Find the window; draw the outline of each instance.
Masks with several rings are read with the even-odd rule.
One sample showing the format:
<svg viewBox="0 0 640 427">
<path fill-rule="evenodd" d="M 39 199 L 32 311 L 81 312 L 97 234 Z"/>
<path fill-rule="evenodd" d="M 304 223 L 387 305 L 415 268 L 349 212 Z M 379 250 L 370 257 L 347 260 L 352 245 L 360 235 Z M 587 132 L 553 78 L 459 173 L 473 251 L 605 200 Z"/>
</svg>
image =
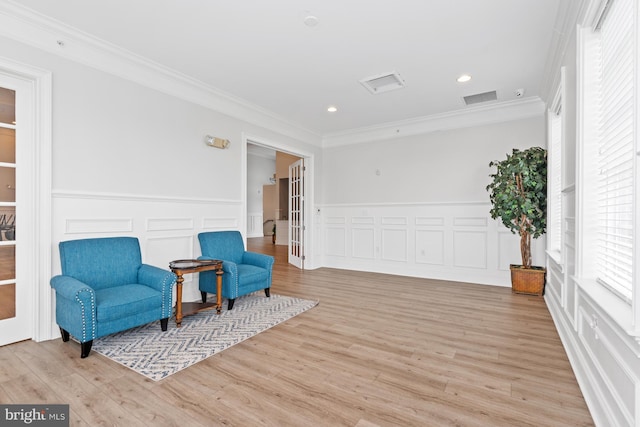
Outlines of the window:
<svg viewBox="0 0 640 427">
<path fill-rule="evenodd" d="M 595 107 L 595 140 L 597 144 L 597 212 L 598 248 L 596 274 L 599 281 L 630 303 L 633 295 L 634 198 L 635 191 L 634 178 L 635 151 L 634 147 L 636 110 L 635 101 L 636 57 L 635 0 L 608 0 L 599 16 L 594 30 L 596 35 L 592 58 L 596 82 L 593 87 Z"/>
</svg>

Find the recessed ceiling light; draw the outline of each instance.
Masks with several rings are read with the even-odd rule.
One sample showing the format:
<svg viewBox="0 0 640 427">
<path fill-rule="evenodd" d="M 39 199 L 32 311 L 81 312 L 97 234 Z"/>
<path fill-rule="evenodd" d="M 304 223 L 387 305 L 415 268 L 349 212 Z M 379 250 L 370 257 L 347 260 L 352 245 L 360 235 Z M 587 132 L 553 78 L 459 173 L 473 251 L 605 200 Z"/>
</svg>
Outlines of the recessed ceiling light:
<svg viewBox="0 0 640 427">
<path fill-rule="evenodd" d="M 470 81 L 472 77 L 468 74 L 463 74 L 457 78 L 457 82 L 462 83 Z"/>
<path fill-rule="evenodd" d="M 318 18 L 317 17 L 312 15 L 309 15 L 305 17 L 303 21 L 306 26 L 311 27 L 315 27 L 319 22 Z"/>
<path fill-rule="evenodd" d="M 327 109 L 328 112 L 333 113 L 333 112 L 337 112 L 337 107 L 335 106 L 329 106 Z"/>
</svg>

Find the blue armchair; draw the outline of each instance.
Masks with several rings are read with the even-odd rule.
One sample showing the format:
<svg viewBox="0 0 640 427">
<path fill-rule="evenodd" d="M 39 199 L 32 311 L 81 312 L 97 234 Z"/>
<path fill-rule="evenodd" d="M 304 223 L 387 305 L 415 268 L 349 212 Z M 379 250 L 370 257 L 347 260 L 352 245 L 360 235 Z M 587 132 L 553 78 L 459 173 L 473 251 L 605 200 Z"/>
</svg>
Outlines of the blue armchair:
<svg viewBox="0 0 640 427">
<path fill-rule="evenodd" d="M 222 231 L 220 232 L 206 232 L 198 234 L 202 255 L 199 259 L 215 259 L 223 261 L 222 289 L 222 297 L 228 299 L 228 310 L 232 309 L 236 298 L 264 288 L 265 294 L 269 298 L 272 278 L 272 269 L 274 262 L 274 258 L 268 255 L 245 251 L 244 243 L 239 231 Z M 216 293 L 216 275 L 214 271 L 200 272 L 199 285 L 203 302 L 206 302 L 207 293 Z"/>
<path fill-rule="evenodd" d="M 59 246 L 62 274 L 52 278 L 50 283 L 56 294 L 56 321 L 60 328 L 63 341 L 68 341 L 71 334 L 81 343 L 81 358 L 88 357 L 94 339 L 110 334 L 159 320 L 163 331 L 167 330 L 168 320 L 172 312 L 172 289 L 177 277 L 172 272 L 150 265 L 142 264 L 138 238 L 128 237 L 84 239 L 60 242 Z"/>
</svg>

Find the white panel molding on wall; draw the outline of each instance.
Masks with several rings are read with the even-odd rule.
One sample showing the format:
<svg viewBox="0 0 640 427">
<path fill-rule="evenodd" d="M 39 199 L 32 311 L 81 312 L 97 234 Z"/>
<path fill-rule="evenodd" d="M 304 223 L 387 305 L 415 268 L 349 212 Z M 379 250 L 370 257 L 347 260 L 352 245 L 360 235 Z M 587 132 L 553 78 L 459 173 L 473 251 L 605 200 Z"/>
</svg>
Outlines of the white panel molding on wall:
<svg viewBox="0 0 640 427">
<path fill-rule="evenodd" d="M 202 229 L 208 231 L 220 230 L 231 229 L 236 229 L 239 227 L 239 223 L 238 218 L 234 217 L 208 217 L 202 219 Z"/>
<path fill-rule="evenodd" d="M 194 226 L 193 218 L 188 218 L 148 218 L 146 227 L 147 231 L 159 231 L 182 230 L 192 230 Z"/>
<path fill-rule="evenodd" d="M 608 311 L 603 309 L 601 303 L 622 305 L 626 303 L 609 293 L 601 286 L 588 280 L 570 278 L 567 284 L 567 307 L 562 306 L 562 295 L 557 292 L 557 286 L 545 293 L 545 300 L 567 353 L 586 401 L 597 425 L 635 426 L 640 402 L 640 344 L 636 338 L 629 335 L 624 325 L 630 325 L 631 321 L 623 316 L 623 310 Z M 551 265 L 551 269 L 558 272 L 557 266 Z"/>
<path fill-rule="evenodd" d="M 354 227 L 352 230 L 352 238 L 351 242 L 352 252 L 352 257 L 362 259 L 374 260 L 375 256 L 375 231 L 373 227 L 368 227 L 364 228 L 360 227 Z"/>
<path fill-rule="evenodd" d="M 490 204 L 486 202 L 462 202 L 458 203 L 436 203 L 323 205 L 321 224 L 324 237 L 322 258 L 324 267 L 339 268 L 501 286 L 510 286 L 509 260 L 503 252 L 509 247 L 512 252 L 511 257 L 519 258 L 519 238 L 509 232 L 498 222 L 491 219 L 489 214 Z M 544 260 L 544 254 L 540 253 L 545 244 L 534 241 L 534 259 Z"/>
<path fill-rule="evenodd" d="M 128 233 L 133 231 L 133 220 L 129 218 L 69 218 L 64 222 L 66 223 L 65 230 L 65 234 L 79 234 L 102 233 Z"/>
<path fill-rule="evenodd" d="M 416 263 L 436 265 L 444 266 L 445 246 L 445 234 L 443 230 L 422 230 L 418 229 L 415 233 L 415 243 Z"/>
<path fill-rule="evenodd" d="M 243 204 L 240 200 L 192 199 L 164 196 L 66 192 L 54 190 L 52 200 L 52 218 L 55 218 L 51 231 L 53 248 L 61 241 L 100 237 L 127 236 L 139 238 L 144 263 L 167 269 L 171 260 L 196 258 L 201 254 L 197 234 L 203 231 L 222 230 L 238 230 Z M 183 293 L 183 301 L 198 301 L 200 297 L 196 274 L 185 278 Z M 60 273 L 59 251 L 53 250 L 50 277 Z M 52 331 L 55 325 L 55 319 L 51 318 Z"/>
<path fill-rule="evenodd" d="M 247 238 L 260 237 L 264 236 L 263 214 L 261 210 L 260 212 L 247 212 Z"/>
<path fill-rule="evenodd" d="M 453 249 L 454 259 L 453 266 L 459 267 L 473 268 L 487 270 L 488 246 L 488 239 L 486 231 L 477 231 L 457 230 L 453 229 Z"/>
<path fill-rule="evenodd" d="M 408 235 L 406 229 L 402 229 L 383 227 L 381 230 L 381 245 L 382 249 L 381 254 L 381 260 L 388 261 L 401 262 L 406 263 L 408 254 Z"/>
</svg>

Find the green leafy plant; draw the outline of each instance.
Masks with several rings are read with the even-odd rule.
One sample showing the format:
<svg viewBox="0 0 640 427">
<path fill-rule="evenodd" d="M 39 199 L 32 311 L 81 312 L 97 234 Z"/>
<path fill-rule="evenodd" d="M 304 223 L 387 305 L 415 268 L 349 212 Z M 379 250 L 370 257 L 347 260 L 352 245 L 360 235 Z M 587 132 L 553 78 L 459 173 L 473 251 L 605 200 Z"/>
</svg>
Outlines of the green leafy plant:
<svg viewBox="0 0 640 427">
<path fill-rule="evenodd" d="M 486 188 L 490 193 L 490 199 L 493 206 L 490 212 L 492 219 L 500 218 L 502 222 L 512 233 L 520 235 L 520 247 L 523 267 L 531 269 L 531 239 L 540 237 L 546 230 L 547 190 L 547 151 L 540 147 L 533 147 L 523 151 L 514 148 L 512 154 L 507 154 L 506 160 L 490 162 L 489 166 L 498 168 L 496 173 L 490 174 L 492 181 Z"/>
</svg>

